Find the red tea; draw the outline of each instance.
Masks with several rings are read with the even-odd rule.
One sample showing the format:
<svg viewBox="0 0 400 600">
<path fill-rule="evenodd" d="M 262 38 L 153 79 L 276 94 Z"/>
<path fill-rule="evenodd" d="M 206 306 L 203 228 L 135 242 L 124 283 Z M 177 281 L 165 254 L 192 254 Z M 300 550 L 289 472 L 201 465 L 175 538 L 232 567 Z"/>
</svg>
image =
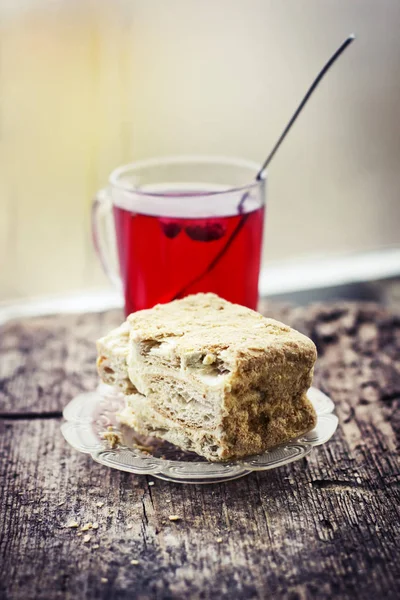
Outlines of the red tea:
<svg viewBox="0 0 400 600">
<path fill-rule="evenodd" d="M 256 309 L 258 298 L 258 283 L 264 214 L 264 207 L 242 214 L 206 218 L 166 217 L 135 213 L 114 205 L 114 215 L 121 276 L 124 288 L 126 314 L 198 292 L 213 292 L 232 302 Z"/>
</svg>

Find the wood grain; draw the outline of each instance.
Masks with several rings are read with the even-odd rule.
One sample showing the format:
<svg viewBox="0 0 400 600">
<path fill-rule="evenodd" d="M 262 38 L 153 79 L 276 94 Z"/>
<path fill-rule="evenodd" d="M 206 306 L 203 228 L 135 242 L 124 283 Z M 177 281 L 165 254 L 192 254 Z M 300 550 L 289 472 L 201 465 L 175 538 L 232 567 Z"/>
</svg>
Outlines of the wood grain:
<svg viewBox="0 0 400 600">
<path fill-rule="evenodd" d="M 310 598 L 398 598 L 399 563 L 398 558 L 400 481 L 397 442 L 399 431 L 400 373 L 400 317 L 375 305 L 338 304 L 280 311 L 292 324 L 314 336 L 320 355 L 315 381 L 333 397 L 341 423 L 338 432 L 328 445 L 315 449 L 307 459 L 274 471 L 255 474 L 234 482 L 205 486 L 186 486 L 140 477 L 108 469 L 69 448 L 61 437 L 58 418 L 31 418 L 18 394 L 35 389 L 22 382 L 32 377 L 45 391 L 28 399 L 30 412 L 38 402 L 41 412 L 59 409 L 77 391 L 90 388 L 96 378 L 89 348 L 82 340 L 94 338 L 121 317 L 115 312 L 99 315 L 49 317 L 7 325 L 2 339 L 1 363 L 21 360 L 20 347 L 25 347 L 24 373 L 19 375 L 19 384 L 1 381 L 3 411 L 14 417 L 0 420 L 0 516 L 0 598 L 108 598 L 168 599 L 183 598 L 265 598 L 303 600 Z M 39 367 L 32 347 L 52 348 L 50 379 L 43 364 L 39 375 L 30 369 Z M 78 535 L 79 530 L 64 527 L 72 518 L 81 525 L 97 521 L 100 528 Z M 55 370 L 63 368 L 67 378 L 51 393 Z M 172 523 L 167 516 L 177 514 L 182 519 Z M 47 337 L 57 327 L 56 342 Z M 79 323 L 79 336 L 71 331 Z M 83 542 L 88 532 L 92 540 Z"/>
<path fill-rule="evenodd" d="M 97 338 L 122 322 L 123 316 L 120 310 L 82 315 L 62 315 L 32 318 L 28 320 L 12 321 L 0 327 L 0 413 L 31 413 L 40 414 L 61 411 L 65 404 L 77 394 L 94 388 L 98 380 L 95 367 L 96 353 L 95 342 Z"/>
</svg>

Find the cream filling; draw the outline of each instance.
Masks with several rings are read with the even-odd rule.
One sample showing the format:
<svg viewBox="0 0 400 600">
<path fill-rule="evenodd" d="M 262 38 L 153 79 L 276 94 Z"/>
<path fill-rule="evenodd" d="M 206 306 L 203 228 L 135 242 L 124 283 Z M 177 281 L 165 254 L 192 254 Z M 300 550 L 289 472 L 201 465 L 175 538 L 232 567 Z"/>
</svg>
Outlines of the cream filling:
<svg viewBox="0 0 400 600">
<path fill-rule="evenodd" d="M 198 380 L 203 383 L 208 387 L 224 387 L 223 383 L 224 384 L 227 378 L 227 375 L 221 374 L 211 374 L 203 373 L 198 369 L 189 369 L 189 374 L 194 380 Z"/>
<path fill-rule="evenodd" d="M 218 373 L 211 367 L 207 365 L 199 367 L 181 367 L 179 368 L 172 366 L 149 365 L 139 350 L 139 346 L 131 343 L 127 359 L 128 371 L 129 379 L 141 394 L 147 395 L 151 386 L 151 378 L 163 377 L 168 378 L 172 377 L 182 382 L 182 384 L 189 383 L 195 386 L 200 384 L 203 390 L 211 389 L 214 391 L 226 388 L 230 373 Z M 151 349 L 148 354 L 160 357 L 172 359 L 173 355 L 173 344 L 167 342 L 162 344 Z"/>
<path fill-rule="evenodd" d="M 159 345 L 151 348 L 149 354 L 154 356 L 158 356 L 167 359 L 172 359 L 174 356 L 174 350 L 176 346 L 176 341 L 171 338 L 165 338 L 163 342 Z"/>
</svg>

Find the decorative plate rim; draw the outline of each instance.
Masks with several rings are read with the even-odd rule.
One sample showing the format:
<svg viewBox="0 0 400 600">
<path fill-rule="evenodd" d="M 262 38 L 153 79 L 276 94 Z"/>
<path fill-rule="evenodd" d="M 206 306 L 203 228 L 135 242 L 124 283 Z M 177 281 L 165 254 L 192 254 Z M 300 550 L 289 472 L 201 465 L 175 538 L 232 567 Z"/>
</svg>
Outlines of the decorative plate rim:
<svg viewBox="0 0 400 600">
<path fill-rule="evenodd" d="M 143 452 L 138 448 L 119 444 L 112 449 L 108 442 L 100 437 L 100 432 L 94 429 L 99 427 L 99 420 L 104 419 L 104 432 L 107 420 L 114 415 L 121 402 L 121 396 L 116 395 L 114 389 L 101 383 L 96 391 L 79 394 L 68 403 L 63 412 L 64 421 L 61 425 L 61 431 L 65 439 L 74 449 L 90 455 L 93 460 L 101 464 L 118 470 L 136 474 L 149 475 L 169 481 L 184 483 L 214 483 L 238 478 L 253 472 L 273 469 L 296 461 L 308 455 L 313 447 L 326 443 L 334 434 L 338 425 L 338 418 L 333 412 L 335 407 L 331 399 L 319 389 L 311 387 L 307 394 L 317 413 L 317 425 L 311 432 L 260 454 L 242 459 L 224 462 L 190 461 L 159 458 Z M 101 402 L 104 410 L 99 412 Z"/>
</svg>

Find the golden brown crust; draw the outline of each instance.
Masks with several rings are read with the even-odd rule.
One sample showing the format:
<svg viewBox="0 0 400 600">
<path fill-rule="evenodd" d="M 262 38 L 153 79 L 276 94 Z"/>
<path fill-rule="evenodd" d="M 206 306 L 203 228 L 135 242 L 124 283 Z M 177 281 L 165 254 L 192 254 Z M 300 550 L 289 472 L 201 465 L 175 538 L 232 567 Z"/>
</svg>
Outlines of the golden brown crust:
<svg viewBox="0 0 400 600">
<path fill-rule="evenodd" d="M 127 320 L 133 332 L 132 339 L 139 343 L 148 340 L 161 341 L 165 338 L 173 338 L 176 344 L 176 353 L 187 354 L 198 352 L 211 355 L 224 351 L 224 361 L 230 363 L 258 352 L 268 352 L 269 348 L 292 348 L 293 352 L 301 351 L 308 354 L 315 363 L 316 353 L 314 344 L 305 336 L 276 320 L 267 318 L 248 308 L 230 303 L 211 293 L 194 295 L 146 310 L 131 314 Z"/>
</svg>

